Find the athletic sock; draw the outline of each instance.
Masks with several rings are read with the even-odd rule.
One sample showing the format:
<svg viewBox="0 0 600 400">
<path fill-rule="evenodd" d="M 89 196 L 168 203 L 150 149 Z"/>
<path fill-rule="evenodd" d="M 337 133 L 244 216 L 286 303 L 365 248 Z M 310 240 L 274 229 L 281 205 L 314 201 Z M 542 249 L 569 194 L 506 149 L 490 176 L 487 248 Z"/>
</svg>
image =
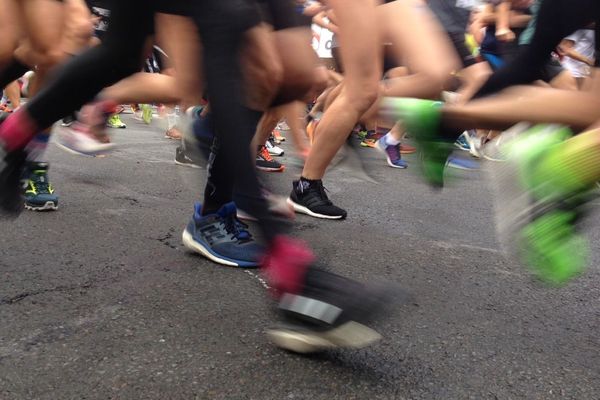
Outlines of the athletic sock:
<svg viewBox="0 0 600 400">
<path fill-rule="evenodd" d="M 36 123 L 35 123 L 24 109 L 20 109 L 19 111 L 15 112 L 6 119 L 0 126 L 0 145 L 10 152 L 24 148 L 32 139 L 39 129 Z"/>
<path fill-rule="evenodd" d="M 28 144 L 26 147 L 27 157 L 27 162 L 44 162 L 44 158 L 46 150 L 49 144 L 50 136 L 48 132 L 43 132 L 37 134 Z"/>
<path fill-rule="evenodd" d="M 400 144 L 401 142 L 401 140 L 397 140 L 393 137 L 391 133 L 387 133 L 384 137 L 385 138 L 385 142 L 387 146 L 396 146 Z"/>
</svg>

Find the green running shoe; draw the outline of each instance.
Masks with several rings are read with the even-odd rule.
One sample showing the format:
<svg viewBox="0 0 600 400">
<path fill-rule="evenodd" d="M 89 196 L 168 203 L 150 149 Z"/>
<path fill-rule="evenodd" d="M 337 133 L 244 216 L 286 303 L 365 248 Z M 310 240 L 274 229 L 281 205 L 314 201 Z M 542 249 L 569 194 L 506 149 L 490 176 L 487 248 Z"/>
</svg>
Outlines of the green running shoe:
<svg viewBox="0 0 600 400">
<path fill-rule="evenodd" d="M 142 118 L 143 122 L 147 124 L 151 124 L 153 115 L 152 108 L 150 105 L 146 104 L 142 104 L 140 107 L 142 111 Z"/>
<path fill-rule="evenodd" d="M 572 135 L 569 129 L 558 125 L 538 125 L 530 129 L 524 124 L 503 133 L 502 153 L 507 156 L 507 163 L 495 163 L 490 166 L 491 181 L 495 190 L 497 228 L 501 242 L 510 253 L 520 256 L 521 261 L 525 263 L 540 280 L 552 285 L 562 285 L 579 275 L 586 267 L 588 256 L 588 248 L 586 240 L 576 229 L 576 224 L 582 215 L 583 205 L 590 200 L 589 191 L 582 191 L 567 193 L 547 179 L 548 175 L 542 173 L 541 161 L 560 144 Z"/>
<path fill-rule="evenodd" d="M 112 114 L 107 121 L 107 127 L 112 128 L 120 129 L 124 129 L 126 128 L 126 124 L 121 121 L 119 114 Z"/>
<path fill-rule="evenodd" d="M 58 209 L 58 197 L 54 192 L 54 190 L 48 179 L 49 163 L 31 162 L 27 164 L 26 174 L 27 184 L 24 195 L 25 199 L 25 208 L 34 211 L 50 211 Z"/>
<path fill-rule="evenodd" d="M 408 132 L 415 138 L 420 155 L 420 166 L 425 179 L 433 187 L 441 188 L 444 184 L 444 172 L 448 157 L 453 149 L 453 144 L 441 137 L 438 132 L 441 118 L 441 102 L 407 98 L 384 98 L 381 111 L 382 115 L 401 121 Z"/>
</svg>

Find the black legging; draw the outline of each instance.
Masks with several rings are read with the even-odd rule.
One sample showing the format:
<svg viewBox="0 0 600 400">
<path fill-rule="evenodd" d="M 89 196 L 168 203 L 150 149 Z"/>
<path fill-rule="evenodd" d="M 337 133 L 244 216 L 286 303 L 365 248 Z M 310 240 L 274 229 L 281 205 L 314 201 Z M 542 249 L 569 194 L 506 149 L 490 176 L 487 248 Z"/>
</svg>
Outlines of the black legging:
<svg viewBox="0 0 600 400">
<path fill-rule="evenodd" d="M 542 69 L 550 57 L 551 53 L 563 39 L 577 30 L 583 28 L 592 22 L 596 22 L 597 39 L 600 26 L 600 0 L 542 0 L 538 16 L 535 32 L 530 45 L 522 48 L 517 56 L 511 61 L 494 73 L 476 94 L 474 97 L 483 97 L 494 93 L 513 85 L 528 84 L 540 78 Z M 596 49 L 600 47 L 600 40 L 596 40 Z M 600 62 L 598 55 L 595 61 Z"/>
<path fill-rule="evenodd" d="M 194 17 L 202 38 L 204 50 L 203 56 L 209 96 L 220 147 L 217 156 L 220 160 L 212 170 L 213 183 L 227 187 L 233 184 L 241 208 L 258 218 L 262 233 L 268 239 L 272 239 L 284 229 L 269 212 L 266 202 L 261 195 L 254 164 L 250 151 L 250 142 L 258 121 L 256 113 L 244 107 L 243 81 L 238 54 L 244 32 L 259 22 L 256 10 L 247 0 L 203 0 L 195 3 Z M 109 28 L 102 44 L 73 59 L 58 71 L 52 82 L 26 105 L 26 110 L 38 127 L 46 127 L 91 100 L 104 88 L 138 71 L 140 67 L 144 42 L 152 30 L 155 10 L 143 0 L 114 1 Z"/>
</svg>

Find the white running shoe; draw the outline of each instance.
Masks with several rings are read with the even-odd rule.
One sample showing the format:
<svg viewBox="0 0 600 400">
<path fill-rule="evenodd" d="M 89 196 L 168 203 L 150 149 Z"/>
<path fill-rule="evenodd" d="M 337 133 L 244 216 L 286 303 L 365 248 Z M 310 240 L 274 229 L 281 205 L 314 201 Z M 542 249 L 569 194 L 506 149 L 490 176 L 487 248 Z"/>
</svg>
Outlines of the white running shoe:
<svg viewBox="0 0 600 400">
<path fill-rule="evenodd" d="M 81 124 L 76 123 L 69 127 L 65 127 L 58 130 L 58 138 L 57 145 L 67 151 L 75 154 L 89 156 L 97 156 L 108 152 L 114 149 L 115 145 L 114 143 L 104 143 L 100 141 L 93 135 L 86 130 L 82 128 Z"/>
<path fill-rule="evenodd" d="M 265 145 L 270 155 L 275 156 L 283 156 L 285 151 L 281 148 L 272 143 L 270 139 L 266 141 Z"/>
</svg>

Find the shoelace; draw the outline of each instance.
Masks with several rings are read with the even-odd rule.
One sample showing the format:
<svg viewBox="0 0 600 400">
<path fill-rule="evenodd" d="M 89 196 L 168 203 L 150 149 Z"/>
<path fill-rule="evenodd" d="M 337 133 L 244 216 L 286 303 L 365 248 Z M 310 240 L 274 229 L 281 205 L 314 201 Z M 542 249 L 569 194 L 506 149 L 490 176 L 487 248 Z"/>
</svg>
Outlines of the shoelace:
<svg viewBox="0 0 600 400">
<path fill-rule="evenodd" d="M 240 221 L 232 214 L 224 219 L 225 227 L 226 231 L 239 241 L 243 242 L 247 242 L 252 240 L 252 236 L 248 230 L 247 231 L 248 226 Z"/>
<path fill-rule="evenodd" d="M 34 173 L 35 175 L 32 180 L 31 178 L 31 184 L 36 194 L 50 194 L 52 193 L 51 186 L 46 177 L 45 174 L 42 174 Z"/>
<path fill-rule="evenodd" d="M 266 161 L 270 162 L 273 161 L 273 160 L 266 147 L 267 146 L 262 146 L 260 152 L 261 157 Z"/>
</svg>

